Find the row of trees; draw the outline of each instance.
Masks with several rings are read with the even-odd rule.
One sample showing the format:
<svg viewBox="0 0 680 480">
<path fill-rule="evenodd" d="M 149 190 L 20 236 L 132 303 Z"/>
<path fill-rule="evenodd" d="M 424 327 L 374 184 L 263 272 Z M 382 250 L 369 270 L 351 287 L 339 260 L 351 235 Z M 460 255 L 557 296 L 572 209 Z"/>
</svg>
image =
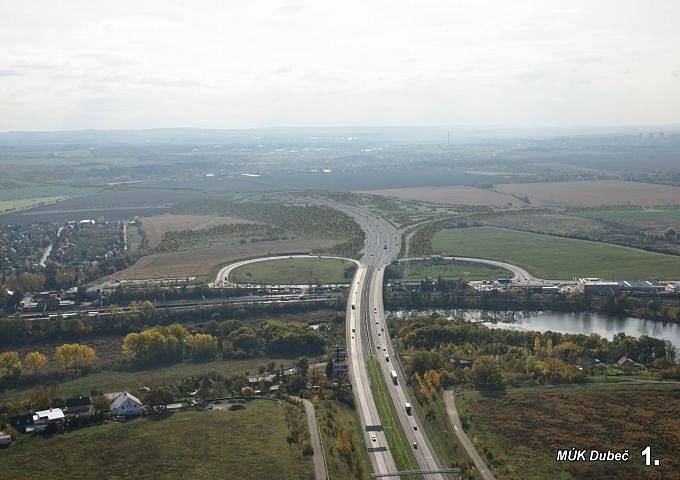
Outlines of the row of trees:
<svg viewBox="0 0 680 480">
<path fill-rule="evenodd" d="M 104 335 L 124 335 L 130 332 L 138 332 L 147 327 L 185 322 L 188 317 L 187 311 L 178 310 L 156 309 L 151 302 L 141 302 L 130 312 L 120 312 L 116 305 L 109 306 L 110 314 L 95 317 L 47 318 L 28 321 L 17 316 L 11 317 L 0 317 L 0 348 L 8 348 L 42 342 L 57 342 L 61 343 L 76 342 Z M 247 310 L 242 307 L 228 304 L 212 305 L 193 309 L 190 314 L 191 320 L 198 322 L 223 321 L 227 319 L 248 320 L 255 315 L 275 315 L 310 311 L 329 306 L 328 302 L 311 303 L 307 304 L 290 302 L 286 303 L 258 304 L 248 305 Z M 340 310 L 344 309 L 344 302 L 340 296 L 331 306 Z"/>
<path fill-rule="evenodd" d="M 10 384 L 18 379 L 22 374 L 26 373 L 36 376 L 43 372 L 49 363 L 46 355 L 38 351 L 28 352 L 22 360 L 18 352 L 14 351 L 0 352 L 0 384 L 5 385 Z M 53 358 L 56 363 L 63 372 L 76 371 L 84 371 L 93 367 L 96 361 L 96 354 L 95 349 L 89 346 L 80 344 L 65 344 L 56 348 L 54 354 Z"/>
<path fill-rule="evenodd" d="M 218 339 L 212 335 L 199 333 L 193 335 L 183 326 L 179 324 L 173 324 L 165 327 L 154 327 L 138 333 L 129 333 L 123 340 L 122 349 L 124 356 L 134 363 L 143 365 L 180 361 L 186 358 L 199 361 L 214 358 L 218 352 Z"/>
</svg>

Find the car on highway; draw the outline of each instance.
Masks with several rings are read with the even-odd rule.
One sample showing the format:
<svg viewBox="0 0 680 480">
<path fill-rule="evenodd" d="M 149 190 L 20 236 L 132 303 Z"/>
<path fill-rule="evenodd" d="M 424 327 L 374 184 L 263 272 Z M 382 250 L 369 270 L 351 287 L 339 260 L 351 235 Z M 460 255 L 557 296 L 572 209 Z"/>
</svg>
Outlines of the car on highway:
<svg viewBox="0 0 680 480">
<path fill-rule="evenodd" d="M 418 448 L 418 446 L 417 442 L 413 442 L 413 448 L 416 449 Z"/>
<path fill-rule="evenodd" d="M 375 443 L 376 441 L 377 443 L 377 438 L 375 434 L 371 434 L 371 441 Z"/>
</svg>

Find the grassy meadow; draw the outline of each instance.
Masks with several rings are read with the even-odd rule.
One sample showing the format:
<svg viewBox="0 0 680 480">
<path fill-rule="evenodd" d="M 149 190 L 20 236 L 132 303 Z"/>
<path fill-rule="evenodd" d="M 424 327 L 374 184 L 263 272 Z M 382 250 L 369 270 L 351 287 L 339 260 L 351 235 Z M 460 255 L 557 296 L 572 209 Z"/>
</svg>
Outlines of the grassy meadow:
<svg viewBox="0 0 680 480">
<path fill-rule="evenodd" d="M 427 262 L 405 262 L 403 278 L 410 281 L 419 281 L 427 278 L 436 279 L 440 277 L 449 280 L 456 280 L 462 278 L 466 278 L 471 281 L 486 280 L 511 277 L 511 273 L 504 269 L 487 265 L 462 262 L 453 261 L 444 263 Z"/>
<path fill-rule="evenodd" d="M 239 283 L 268 284 L 305 284 L 328 283 L 350 283 L 355 266 L 354 262 L 338 259 L 330 259 L 311 257 L 309 258 L 298 258 L 274 260 L 251 263 L 234 269 L 231 273 L 230 280 Z M 350 276 L 344 273 L 349 270 Z"/>
<path fill-rule="evenodd" d="M 289 421 L 300 422 L 301 410 L 283 403 L 270 401 L 251 401 L 244 410 L 181 411 L 168 416 L 144 417 L 121 423 L 112 422 L 46 438 L 24 437 L 1 454 L 0 478 L 11 478 L 16 480 L 51 479 L 63 479 L 74 480 L 92 478 L 113 479 L 131 478 L 140 479 L 211 479 L 220 478 L 259 479 L 270 478 L 313 479 L 314 473 L 311 457 L 304 457 L 299 443 L 289 443 L 286 438 L 289 433 Z"/>
<path fill-rule="evenodd" d="M 674 279 L 680 277 L 680 257 L 610 244 L 515 231 L 492 227 L 442 230 L 435 235 L 432 241 L 433 251 L 447 255 L 477 257 L 504 261 L 521 266 L 538 277 L 554 279 L 567 279 L 575 277 L 600 277 L 614 279 L 637 279 L 641 278 Z"/>
</svg>

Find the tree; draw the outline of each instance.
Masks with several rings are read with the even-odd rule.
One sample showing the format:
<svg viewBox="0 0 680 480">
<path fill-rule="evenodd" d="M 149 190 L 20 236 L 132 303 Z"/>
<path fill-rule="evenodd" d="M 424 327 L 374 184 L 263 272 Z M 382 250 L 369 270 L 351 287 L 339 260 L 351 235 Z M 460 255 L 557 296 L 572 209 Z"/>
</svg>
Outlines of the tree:
<svg viewBox="0 0 680 480">
<path fill-rule="evenodd" d="M 309 368 L 309 362 L 307 358 L 305 357 L 301 357 L 296 361 L 296 366 L 302 376 L 305 377 Z"/>
<path fill-rule="evenodd" d="M 174 401 L 174 393 L 167 387 L 161 386 L 152 388 L 149 392 L 145 397 L 145 401 L 153 406 L 164 406 Z"/>
<path fill-rule="evenodd" d="M 142 364 L 181 360 L 183 356 L 183 345 L 189 334 L 185 327 L 178 324 L 174 324 L 167 327 L 156 327 L 144 330 L 138 333 L 130 333 L 124 338 L 122 348 L 125 357 L 136 363 Z"/>
<path fill-rule="evenodd" d="M 66 371 L 71 370 L 85 370 L 91 368 L 94 364 L 96 360 L 96 354 L 94 348 L 85 345 L 77 344 L 65 344 L 56 348 L 55 353 L 55 359 L 60 366 L 62 370 Z"/>
<path fill-rule="evenodd" d="M 108 410 L 110 406 L 111 402 L 106 396 L 102 395 L 96 395 L 92 397 L 92 401 L 94 408 L 95 412 L 104 412 Z"/>
<path fill-rule="evenodd" d="M 43 410 L 51 408 L 53 406 L 55 398 L 55 388 L 45 388 L 41 387 L 34 390 L 30 396 L 29 402 L 30 406 L 33 410 Z"/>
<path fill-rule="evenodd" d="M 27 353 L 25 357 L 24 362 L 28 369 L 33 375 L 37 375 L 47 364 L 48 360 L 46 356 L 39 352 L 36 351 Z"/>
<path fill-rule="evenodd" d="M 291 394 L 297 394 L 306 387 L 306 380 L 304 376 L 298 375 L 292 375 L 289 379 L 286 388 L 287 392 Z"/>
<path fill-rule="evenodd" d="M 217 338 L 209 334 L 201 334 L 189 335 L 186 340 L 189 356 L 194 360 L 208 360 L 214 358 L 218 350 L 218 345 Z"/>
<path fill-rule="evenodd" d="M 665 239 L 669 242 L 673 242 L 675 240 L 676 236 L 676 231 L 672 228 L 668 228 L 664 233 L 664 235 Z"/>
<path fill-rule="evenodd" d="M 22 369 L 21 360 L 19 354 L 16 352 L 13 351 L 9 352 L 4 352 L 0 354 L 0 382 L 15 379 L 20 376 Z"/>
<path fill-rule="evenodd" d="M 469 372 L 470 381 L 476 386 L 480 388 L 492 388 L 501 386 L 503 382 L 501 372 L 494 358 L 490 356 L 480 356 L 474 360 L 473 365 Z"/>
</svg>

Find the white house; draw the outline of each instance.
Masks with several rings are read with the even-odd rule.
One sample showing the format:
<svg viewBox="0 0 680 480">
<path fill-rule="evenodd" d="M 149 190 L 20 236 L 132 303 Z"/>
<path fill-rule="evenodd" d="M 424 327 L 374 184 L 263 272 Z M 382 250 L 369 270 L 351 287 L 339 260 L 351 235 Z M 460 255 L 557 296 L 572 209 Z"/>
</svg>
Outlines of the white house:
<svg viewBox="0 0 680 480">
<path fill-rule="evenodd" d="M 33 416 L 33 425 L 38 432 L 44 431 L 47 428 L 49 424 L 55 423 L 59 423 L 64 421 L 64 415 L 63 411 L 59 408 L 52 408 L 52 409 L 41 411 L 35 412 Z"/>
<path fill-rule="evenodd" d="M 135 396 L 127 392 L 124 392 L 116 397 L 111 404 L 109 409 L 112 415 L 119 416 L 133 416 L 141 414 L 142 402 Z"/>
</svg>

